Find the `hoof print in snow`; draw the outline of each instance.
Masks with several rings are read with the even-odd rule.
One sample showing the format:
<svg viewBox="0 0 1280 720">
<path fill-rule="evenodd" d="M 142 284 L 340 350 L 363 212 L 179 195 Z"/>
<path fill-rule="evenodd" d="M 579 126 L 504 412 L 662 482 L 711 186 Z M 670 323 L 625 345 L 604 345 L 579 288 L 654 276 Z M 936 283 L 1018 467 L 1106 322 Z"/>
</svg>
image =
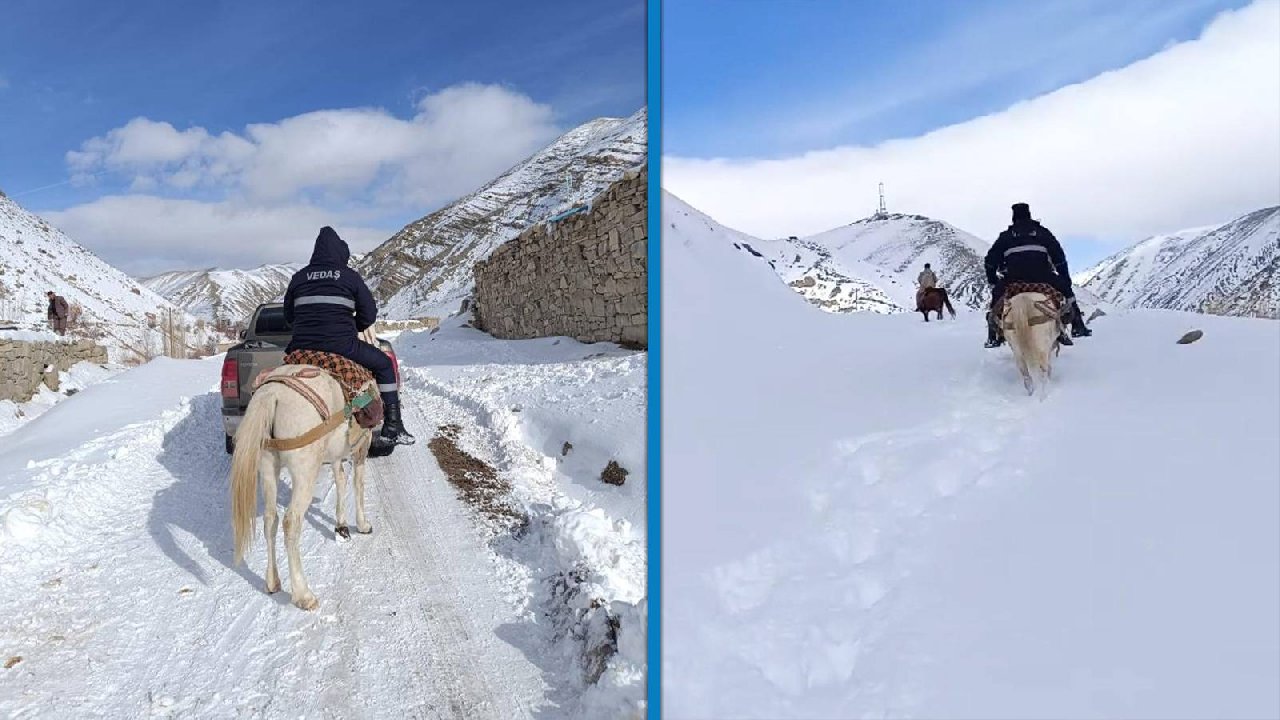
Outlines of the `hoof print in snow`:
<svg viewBox="0 0 1280 720">
<path fill-rule="evenodd" d="M 188 587 L 182 587 L 178 592 L 179 595 L 186 595 L 191 594 L 195 591 Z"/>
<path fill-rule="evenodd" d="M 23 658 L 22 656 L 12 656 L 5 662 L 4 667 L 5 669 L 9 669 L 22 662 Z"/>
<path fill-rule="evenodd" d="M 1200 339 L 1203 335 L 1203 330 L 1193 330 L 1183 335 L 1177 342 L 1177 344 L 1190 344 Z"/>
<path fill-rule="evenodd" d="M 568 455 L 572 450 L 573 446 L 569 441 L 565 441 L 562 447 L 561 456 L 564 457 Z"/>
<path fill-rule="evenodd" d="M 615 461 L 611 460 L 602 473 L 600 479 L 605 483 L 618 486 L 623 485 L 629 472 Z"/>
<path fill-rule="evenodd" d="M 41 587 L 48 589 L 50 589 L 61 585 L 62 581 L 61 577 L 55 577 L 42 583 Z"/>
<path fill-rule="evenodd" d="M 1095 309 L 1090 315 L 1087 319 L 1087 322 L 1091 322 L 1098 317 L 1102 317 L 1107 315 L 1104 310 L 1099 309 Z"/>
<path fill-rule="evenodd" d="M 346 526 L 336 526 L 335 529 L 335 535 L 339 538 L 343 540 L 350 540 L 350 529 Z"/>
</svg>

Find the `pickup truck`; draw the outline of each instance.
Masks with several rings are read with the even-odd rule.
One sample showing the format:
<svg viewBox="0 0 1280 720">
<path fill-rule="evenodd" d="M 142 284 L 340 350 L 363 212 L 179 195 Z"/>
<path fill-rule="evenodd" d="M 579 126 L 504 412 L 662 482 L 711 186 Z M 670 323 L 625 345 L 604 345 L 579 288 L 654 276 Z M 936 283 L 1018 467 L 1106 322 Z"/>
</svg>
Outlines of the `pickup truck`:
<svg viewBox="0 0 1280 720">
<path fill-rule="evenodd" d="M 226 452 L 234 452 L 234 435 L 246 411 L 253 392 L 252 383 L 261 372 L 273 369 L 283 364 L 285 349 L 292 338 L 292 331 L 285 319 L 283 303 L 268 303 L 259 306 L 252 315 L 246 329 L 241 332 L 240 343 L 227 350 L 222 367 L 220 383 Z M 362 336 L 368 342 L 376 341 L 379 347 L 391 357 L 398 382 L 400 377 L 398 360 L 390 341 L 373 336 L 371 329 Z M 371 457 L 390 455 L 396 445 L 374 443 L 369 452 Z M 379 428 L 374 428 L 375 439 Z"/>
</svg>

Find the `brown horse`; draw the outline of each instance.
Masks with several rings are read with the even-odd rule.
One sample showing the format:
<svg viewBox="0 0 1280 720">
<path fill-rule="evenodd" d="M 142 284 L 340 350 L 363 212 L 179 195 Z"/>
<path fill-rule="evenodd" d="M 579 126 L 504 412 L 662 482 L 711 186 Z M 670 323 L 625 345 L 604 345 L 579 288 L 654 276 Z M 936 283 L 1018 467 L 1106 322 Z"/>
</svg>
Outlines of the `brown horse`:
<svg viewBox="0 0 1280 720">
<path fill-rule="evenodd" d="M 952 318 L 956 318 L 956 313 L 949 300 L 948 294 L 944 288 L 935 287 L 922 290 L 917 295 L 918 304 L 917 311 L 922 312 L 925 321 L 930 322 L 929 312 L 937 312 L 938 320 L 942 319 L 944 306 Z"/>
</svg>

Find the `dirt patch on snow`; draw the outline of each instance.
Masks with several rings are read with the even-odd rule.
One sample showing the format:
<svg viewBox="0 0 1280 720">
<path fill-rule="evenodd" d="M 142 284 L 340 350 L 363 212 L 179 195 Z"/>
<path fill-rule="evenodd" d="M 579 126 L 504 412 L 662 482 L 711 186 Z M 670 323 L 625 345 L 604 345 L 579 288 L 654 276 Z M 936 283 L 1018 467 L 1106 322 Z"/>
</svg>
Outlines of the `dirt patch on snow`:
<svg viewBox="0 0 1280 720">
<path fill-rule="evenodd" d="M 458 443 L 462 428 L 454 423 L 440 426 L 428 446 L 449 481 L 458 492 L 460 498 L 500 528 L 513 529 L 525 526 L 528 521 L 527 517 L 513 506 L 510 496 L 511 484 L 502 478 L 492 466 L 462 449 Z"/>
</svg>

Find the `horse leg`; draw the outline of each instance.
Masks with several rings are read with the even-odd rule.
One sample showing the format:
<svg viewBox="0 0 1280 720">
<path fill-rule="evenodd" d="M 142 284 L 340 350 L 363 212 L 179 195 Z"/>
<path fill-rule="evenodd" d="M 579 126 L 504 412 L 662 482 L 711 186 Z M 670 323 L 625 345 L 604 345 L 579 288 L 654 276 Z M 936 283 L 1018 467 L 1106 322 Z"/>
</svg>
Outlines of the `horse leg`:
<svg viewBox="0 0 1280 720">
<path fill-rule="evenodd" d="M 335 535 L 344 540 L 349 540 L 350 534 L 346 520 L 346 511 L 347 477 L 343 465 L 343 460 L 341 458 L 332 463 L 332 467 L 335 480 L 337 497 L 336 504 L 336 520 Z"/>
<path fill-rule="evenodd" d="M 276 556 L 276 536 L 278 524 L 277 487 L 279 475 L 279 456 L 273 451 L 268 450 L 263 452 L 260 462 L 261 482 L 264 506 L 263 526 L 266 543 L 267 561 L 265 587 L 268 594 L 278 592 L 281 588 Z"/>
<path fill-rule="evenodd" d="M 303 451 L 309 453 L 305 458 L 294 457 L 287 461 L 293 484 L 291 500 L 283 521 L 291 584 L 291 597 L 294 605 L 305 610 L 315 610 L 319 602 L 310 590 L 302 569 L 299 543 L 304 515 L 312 499 L 314 484 L 320 469 L 320 460 L 314 445 Z"/>
<path fill-rule="evenodd" d="M 354 468 L 353 472 L 356 508 L 356 530 L 362 534 L 368 534 L 372 532 L 372 528 L 367 519 L 365 509 L 365 481 L 366 461 L 368 449 L 368 441 L 362 441 L 363 448 L 357 450 L 353 457 Z"/>
</svg>

